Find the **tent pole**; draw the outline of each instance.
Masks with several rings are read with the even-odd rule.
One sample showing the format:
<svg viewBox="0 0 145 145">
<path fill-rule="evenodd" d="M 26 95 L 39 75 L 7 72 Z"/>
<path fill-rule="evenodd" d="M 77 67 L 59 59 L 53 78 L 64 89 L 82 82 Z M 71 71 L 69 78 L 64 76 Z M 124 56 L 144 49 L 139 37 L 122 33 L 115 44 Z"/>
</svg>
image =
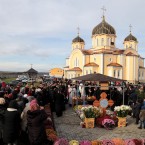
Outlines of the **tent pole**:
<svg viewBox="0 0 145 145">
<path fill-rule="evenodd" d="M 124 83 L 123 85 L 123 106 L 124 104 Z"/>
</svg>

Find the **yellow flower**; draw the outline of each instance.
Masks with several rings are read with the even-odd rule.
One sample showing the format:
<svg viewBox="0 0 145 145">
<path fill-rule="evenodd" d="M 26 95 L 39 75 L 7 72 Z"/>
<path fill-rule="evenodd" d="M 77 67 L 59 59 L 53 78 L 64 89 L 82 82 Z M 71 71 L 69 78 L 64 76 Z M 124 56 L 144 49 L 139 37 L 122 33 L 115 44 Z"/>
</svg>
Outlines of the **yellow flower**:
<svg viewBox="0 0 145 145">
<path fill-rule="evenodd" d="M 76 140 L 71 140 L 69 143 L 69 145 L 79 145 L 79 142 Z"/>
</svg>

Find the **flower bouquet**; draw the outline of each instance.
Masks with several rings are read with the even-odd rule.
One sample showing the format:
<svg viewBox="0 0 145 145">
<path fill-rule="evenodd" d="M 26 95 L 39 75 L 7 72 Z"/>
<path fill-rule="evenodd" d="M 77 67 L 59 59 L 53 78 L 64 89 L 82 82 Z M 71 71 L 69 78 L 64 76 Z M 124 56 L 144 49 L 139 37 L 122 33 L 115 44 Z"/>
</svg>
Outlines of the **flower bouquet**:
<svg viewBox="0 0 145 145">
<path fill-rule="evenodd" d="M 116 113 L 117 117 L 126 117 L 128 114 L 130 110 L 131 112 L 132 108 L 130 106 L 124 105 L 120 105 L 122 106 L 116 106 L 114 109 L 114 110 Z"/>
<path fill-rule="evenodd" d="M 82 107 L 81 109 L 83 112 L 86 118 L 95 118 L 99 116 L 100 116 L 101 112 L 101 109 L 97 107 L 91 106 L 84 106 L 86 107 Z"/>
<path fill-rule="evenodd" d="M 76 140 L 71 140 L 69 143 L 69 145 L 79 145 L 79 142 Z"/>
<path fill-rule="evenodd" d="M 92 143 L 90 141 L 86 140 L 82 141 L 81 140 L 80 145 L 92 145 Z"/>
<path fill-rule="evenodd" d="M 116 113 L 118 120 L 118 127 L 125 127 L 127 123 L 126 120 L 126 118 L 130 110 L 132 110 L 130 106 L 124 105 L 120 105 L 122 106 L 118 106 L 114 108 L 114 110 Z"/>
<path fill-rule="evenodd" d="M 96 117 L 100 116 L 101 112 L 101 109 L 97 107 L 92 106 L 90 105 L 91 106 L 82 107 L 82 109 L 81 109 L 83 112 L 85 117 L 84 120 L 86 128 L 94 128 L 94 122 Z"/>
<path fill-rule="evenodd" d="M 102 124 L 106 129 L 111 130 L 115 127 L 115 122 L 111 119 L 104 119 L 102 122 Z"/>
<path fill-rule="evenodd" d="M 55 145 L 69 145 L 68 139 L 67 141 L 65 138 L 61 138 L 57 140 L 54 144 Z"/>
</svg>

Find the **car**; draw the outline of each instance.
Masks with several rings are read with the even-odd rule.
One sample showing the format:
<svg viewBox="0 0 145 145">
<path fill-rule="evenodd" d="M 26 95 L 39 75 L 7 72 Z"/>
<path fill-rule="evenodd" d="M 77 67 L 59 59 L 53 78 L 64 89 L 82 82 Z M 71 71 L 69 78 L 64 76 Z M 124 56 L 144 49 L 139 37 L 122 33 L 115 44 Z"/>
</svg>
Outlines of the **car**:
<svg viewBox="0 0 145 145">
<path fill-rule="evenodd" d="M 32 78 L 29 78 L 27 82 L 30 83 L 32 83 L 36 81 Z"/>
<path fill-rule="evenodd" d="M 18 80 L 14 80 L 10 82 L 9 81 L 9 85 L 16 86 L 18 85 L 20 81 Z"/>
<path fill-rule="evenodd" d="M 24 79 L 20 82 L 25 83 L 29 82 L 28 81 L 28 79 Z"/>
</svg>

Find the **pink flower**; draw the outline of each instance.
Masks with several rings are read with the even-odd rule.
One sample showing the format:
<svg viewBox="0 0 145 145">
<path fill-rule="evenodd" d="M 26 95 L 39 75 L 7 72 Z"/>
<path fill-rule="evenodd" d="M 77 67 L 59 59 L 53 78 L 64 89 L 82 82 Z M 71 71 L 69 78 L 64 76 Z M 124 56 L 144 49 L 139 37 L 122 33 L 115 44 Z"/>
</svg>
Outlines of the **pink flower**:
<svg viewBox="0 0 145 145">
<path fill-rule="evenodd" d="M 91 145 L 91 142 L 87 140 L 83 140 L 85 141 L 81 141 L 80 144 L 81 145 Z"/>
</svg>

